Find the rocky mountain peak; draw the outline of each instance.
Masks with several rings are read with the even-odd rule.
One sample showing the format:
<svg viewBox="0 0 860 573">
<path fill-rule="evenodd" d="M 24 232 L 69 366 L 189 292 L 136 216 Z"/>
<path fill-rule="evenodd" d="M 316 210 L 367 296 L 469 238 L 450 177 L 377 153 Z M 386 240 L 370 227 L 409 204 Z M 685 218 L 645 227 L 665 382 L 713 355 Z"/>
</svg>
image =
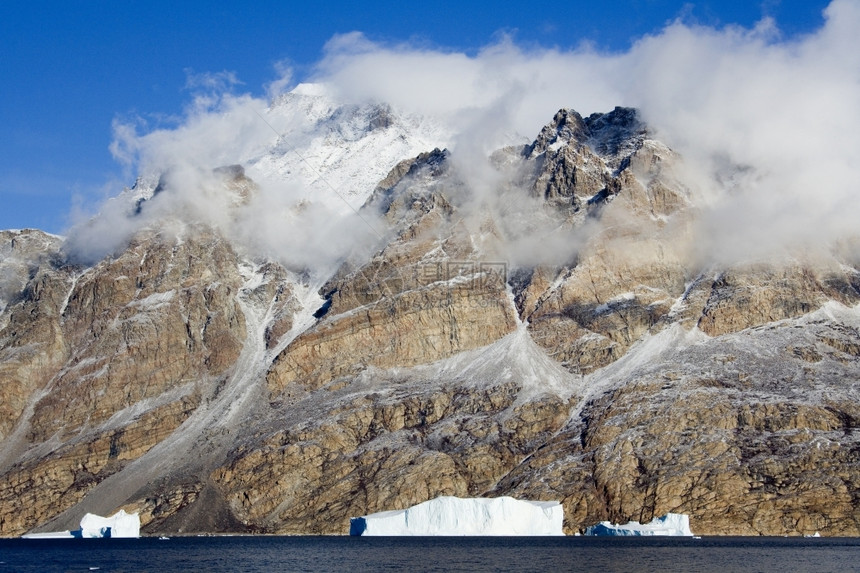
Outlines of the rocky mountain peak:
<svg viewBox="0 0 860 573">
<path fill-rule="evenodd" d="M 572 142 L 581 142 L 586 140 L 588 136 L 588 128 L 580 114 L 572 109 L 561 109 L 556 114 L 551 122 L 542 128 L 535 141 L 524 150 L 524 156 L 529 157 L 534 157 L 551 149 L 555 150 Z"/>
<path fill-rule="evenodd" d="M 576 111 L 564 109 L 558 112 L 551 123 L 544 127 L 534 142 L 523 149 L 523 156 L 535 166 L 535 176 L 532 193 L 576 214 L 584 206 L 597 207 L 612 199 L 619 191 L 622 185 L 619 179 L 627 168 L 635 164 L 638 170 L 635 176 L 643 175 L 663 158 L 670 160 L 671 151 L 663 146 L 651 146 L 641 158 L 634 159 L 648 140 L 648 128 L 640 119 L 638 111 L 632 108 L 616 107 L 613 111 L 606 113 L 594 113 L 584 119 Z M 644 171 L 639 168 L 644 163 L 649 164 Z"/>
<path fill-rule="evenodd" d="M 628 155 L 639 146 L 648 133 L 647 127 L 641 120 L 637 109 L 617 106 L 613 111 L 606 113 L 594 113 L 584 118 L 576 111 L 569 109 L 559 110 L 550 123 L 545 126 L 532 144 L 525 149 L 524 154 L 528 157 L 535 157 L 548 151 L 556 151 L 563 146 L 588 146 L 598 155 L 613 159 L 624 151 Z"/>
<path fill-rule="evenodd" d="M 584 123 L 587 128 L 587 142 L 599 155 L 612 157 L 618 163 L 640 147 L 643 141 L 649 134 L 648 128 L 641 119 L 637 109 L 625 107 L 616 107 L 613 111 L 601 114 L 596 112 L 585 118 Z"/>
</svg>

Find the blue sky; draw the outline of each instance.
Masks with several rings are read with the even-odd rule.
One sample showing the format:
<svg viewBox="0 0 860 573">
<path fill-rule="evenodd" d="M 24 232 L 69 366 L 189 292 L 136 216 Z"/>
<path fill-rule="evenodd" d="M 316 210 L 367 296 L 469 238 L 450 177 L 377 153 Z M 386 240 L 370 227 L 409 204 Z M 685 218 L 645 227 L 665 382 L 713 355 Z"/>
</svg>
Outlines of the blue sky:
<svg viewBox="0 0 860 573">
<path fill-rule="evenodd" d="M 602 52 L 623 52 L 644 35 L 658 33 L 674 19 L 720 29 L 733 23 L 750 29 L 765 15 L 774 18 L 785 39 L 812 32 L 822 25 L 823 0 L 701 1 L 648 0 L 516 3 L 435 1 L 431 3 L 281 2 L 167 2 L 29 1 L 9 0 L 0 4 L 0 193 L 0 229 L 32 227 L 62 233 L 74 208 L 92 209 L 103 197 L 114 194 L 132 182 L 109 153 L 112 121 L 131 116 L 180 116 L 192 97 L 186 87 L 189 73 L 232 71 L 242 83 L 237 89 L 259 96 L 265 93 L 265 85 L 278 77 L 277 65 L 289 65 L 296 82 L 312 73 L 327 41 L 335 35 L 359 30 L 371 41 L 384 45 L 407 43 L 413 47 L 473 54 L 506 33 L 524 50 L 540 48 L 574 49 L 586 41 Z"/>
</svg>

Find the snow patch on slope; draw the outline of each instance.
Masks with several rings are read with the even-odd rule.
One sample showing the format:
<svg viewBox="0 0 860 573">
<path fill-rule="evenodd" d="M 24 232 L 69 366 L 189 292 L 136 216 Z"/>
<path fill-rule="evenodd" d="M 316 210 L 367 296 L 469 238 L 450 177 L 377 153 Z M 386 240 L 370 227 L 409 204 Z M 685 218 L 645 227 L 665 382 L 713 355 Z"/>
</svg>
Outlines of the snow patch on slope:
<svg viewBox="0 0 860 573">
<path fill-rule="evenodd" d="M 851 308 L 832 300 L 817 310 L 793 319 L 786 319 L 717 337 L 710 337 L 696 327 L 688 330 L 676 323 L 655 334 L 646 334 L 615 362 L 585 377 L 584 384 L 587 391 L 573 414 L 573 419 L 594 399 L 608 391 L 639 380 L 662 380 L 666 384 L 662 391 L 667 396 L 697 391 L 698 381 L 720 379 L 730 385 L 721 391 L 746 402 L 783 403 L 788 399 L 806 404 L 828 404 L 835 387 L 844 395 L 860 398 L 860 383 L 847 382 L 854 358 L 829 345 L 831 338 L 838 348 L 841 340 L 850 346 L 860 339 L 860 305 Z M 819 358 L 799 364 L 793 353 L 799 349 L 817 353 Z"/>
</svg>

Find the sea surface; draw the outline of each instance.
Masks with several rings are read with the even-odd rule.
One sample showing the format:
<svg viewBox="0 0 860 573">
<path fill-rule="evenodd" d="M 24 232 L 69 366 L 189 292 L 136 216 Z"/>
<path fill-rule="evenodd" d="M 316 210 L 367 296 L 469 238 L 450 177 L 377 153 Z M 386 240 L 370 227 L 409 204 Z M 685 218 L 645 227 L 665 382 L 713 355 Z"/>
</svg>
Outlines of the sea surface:
<svg viewBox="0 0 860 573">
<path fill-rule="evenodd" d="M 701 539 L 681 538 L 617 538 L 595 537 L 531 538 L 421 537 L 309 537 L 241 536 L 237 537 L 189 537 L 125 539 L 70 539 L 38 540 L 0 539 L 0 572 L 57 571 L 83 572 L 180 571 L 232 572 L 281 571 L 533 571 L 547 572 L 568 571 L 652 571 L 717 572 L 736 571 L 789 573 L 806 571 L 827 572 L 860 571 L 860 538 L 754 538 L 706 537 Z"/>
</svg>

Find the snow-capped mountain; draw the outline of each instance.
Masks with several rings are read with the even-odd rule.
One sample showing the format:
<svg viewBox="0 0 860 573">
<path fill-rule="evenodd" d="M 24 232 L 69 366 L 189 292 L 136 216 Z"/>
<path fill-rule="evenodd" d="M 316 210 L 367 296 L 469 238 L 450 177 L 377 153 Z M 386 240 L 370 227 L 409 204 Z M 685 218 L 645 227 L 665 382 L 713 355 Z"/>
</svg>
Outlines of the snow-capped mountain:
<svg viewBox="0 0 860 573">
<path fill-rule="evenodd" d="M 0 264 L 5 271 L 0 315 L 0 535 L 73 527 L 85 511 L 108 516 L 119 508 L 139 512 L 144 533 L 211 532 L 348 533 L 350 517 L 408 507 L 441 496 L 501 496 L 562 501 L 568 534 L 604 520 L 645 522 L 665 513 L 689 513 L 693 531 L 706 534 L 855 534 L 859 533 L 857 456 L 860 272 L 845 251 L 797 253 L 780 261 L 717 265 L 695 251 L 696 194 L 683 179 L 682 158 L 657 140 L 633 109 L 586 116 L 562 109 L 528 145 L 504 148 L 482 163 L 443 150 L 451 136 L 427 119 L 406 116 L 385 105 L 340 105 L 319 86 L 302 85 L 272 104 L 262 117 L 272 127 L 269 140 L 227 163 L 147 176 L 114 200 L 89 228 L 66 242 L 35 231 L 2 233 Z M 112 226 L 128 231 L 94 262 L 74 256 L 74 249 Z M 357 212 L 381 232 L 364 246 L 348 222 Z M 339 239 L 344 243 L 333 252 L 314 245 Z M 249 230 L 271 238 L 262 250 Z M 299 229 L 278 236 L 272 225 Z M 19 251 L 24 234 L 33 249 Z"/>
<path fill-rule="evenodd" d="M 444 127 L 426 117 L 403 114 L 385 104 L 349 105 L 337 104 L 321 85 L 302 84 L 273 102 L 266 119 L 273 126 L 287 125 L 271 149 L 261 156 L 249 157 L 246 163 L 249 176 L 256 180 L 288 180 L 300 177 L 308 189 L 307 200 L 326 202 L 339 211 L 360 209 L 377 185 L 397 163 L 425 151 L 445 147 L 449 144 L 451 136 Z"/>
<path fill-rule="evenodd" d="M 293 185 L 302 188 L 295 201 L 322 203 L 338 214 L 347 214 L 361 208 L 378 184 L 397 163 L 425 151 L 447 147 L 452 136 L 445 127 L 429 118 L 400 112 L 387 104 L 373 103 L 361 104 L 341 103 L 322 84 L 300 84 L 291 91 L 276 98 L 267 109 L 255 118 L 266 132 L 263 144 L 239 149 L 231 164 L 240 165 L 252 180 L 262 184 L 268 182 Z M 167 182 L 161 178 L 165 173 L 148 172 L 139 178 L 134 186 L 121 194 L 121 199 L 137 207 L 142 201 L 150 200 Z M 222 165 L 208 165 L 212 170 Z"/>
</svg>

